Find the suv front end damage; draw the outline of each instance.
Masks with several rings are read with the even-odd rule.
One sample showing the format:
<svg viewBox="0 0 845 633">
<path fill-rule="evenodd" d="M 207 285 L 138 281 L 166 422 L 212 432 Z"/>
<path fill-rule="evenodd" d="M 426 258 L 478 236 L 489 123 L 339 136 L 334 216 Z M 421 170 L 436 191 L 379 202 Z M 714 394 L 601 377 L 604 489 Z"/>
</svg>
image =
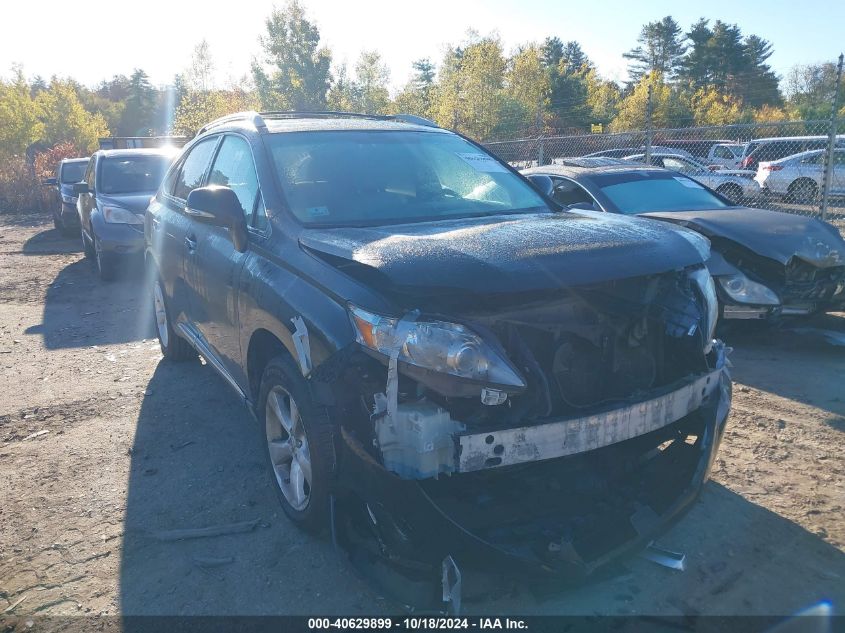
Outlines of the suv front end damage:
<svg viewBox="0 0 845 633">
<path fill-rule="evenodd" d="M 440 577 L 441 562 L 451 556 L 458 566 L 580 580 L 625 552 L 648 543 L 693 501 L 707 478 L 725 426 L 732 396 L 725 346 L 711 338 L 716 316 L 713 283 L 700 266 L 684 270 L 608 282 L 563 291 L 431 300 L 431 312 L 410 311 L 401 317 L 378 317 L 352 306 L 352 320 L 359 333 L 357 349 L 348 350 L 341 372 L 332 372 L 338 417 L 342 422 L 338 450 L 336 535 L 358 562 L 367 561 L 431 584 Z M 461 315 L 448 324 L 441 314 Z M 435 341 L 441 350 L 430 349 L 425 340 Z"/>
<path fill-rule="evenodd" d="M 722 307 L 722 317 L 726 319 L 768 319 L 791 316 L 801 316 L 830 311 L 845 310 L 845 260 L 834 258 L 809 260 L 798 254 L 791 257 L 784 263 L 758 255 L 735 244 L 726 243 L 719 246 L 721 253 L 713 252 L 708 265 L 716 281 Z"/>
</svg>

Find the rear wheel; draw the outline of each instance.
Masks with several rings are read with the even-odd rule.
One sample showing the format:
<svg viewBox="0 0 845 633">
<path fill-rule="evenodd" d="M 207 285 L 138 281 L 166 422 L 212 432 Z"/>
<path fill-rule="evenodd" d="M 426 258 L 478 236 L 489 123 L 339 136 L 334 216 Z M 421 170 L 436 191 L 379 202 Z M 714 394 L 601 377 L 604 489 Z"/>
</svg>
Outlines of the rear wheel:
<svg viewBox="0 0 845 633">
<path fill-rule="evenodd" d="M 258 410 L 263 429 L 266 457 L 272 479 L 284 512 L 299 528 L 316 533 L 326 525 L 330 488 L 330 481 L 334 460 L 332 433 L 326 408 L 314 401 L 309 388 L 296 364 L 289 357 L 281 356 L 270 361 L 263 374 L 258 404 Z"/>
<path fill-rule="evenodd" d="M 718 187 L 716 191 L 734 203 L 739 203 L 742 198 L 742 190 L 740 186 L 735 184 L 726 184 Z"/>
<path fill-rule="evenodd" d="M 167 307 L 165 297 L 160 279 L 155 275 L 152 284 L 153 314 L 155 321 L 156 329 L 162 354 L 167 361 L 182 361 L 197 357 L 196 353 L 187 341 L 174 331 Z"/>
<path fill-rule="evenodd" d="M 818 186 L 814 181 L 804 178 L 797 180 L 790 185 L 788 189 L 788 198 L 794 202 L 805 203 L 811 203 L 815 201 L 818 193 Z"/>
</svg>

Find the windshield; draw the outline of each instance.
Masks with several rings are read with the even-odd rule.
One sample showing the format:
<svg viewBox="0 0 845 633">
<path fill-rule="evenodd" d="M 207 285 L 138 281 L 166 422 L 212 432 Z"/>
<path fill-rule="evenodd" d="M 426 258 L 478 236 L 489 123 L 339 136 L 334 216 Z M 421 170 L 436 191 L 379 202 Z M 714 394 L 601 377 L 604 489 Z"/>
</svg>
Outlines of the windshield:
<svg viewBox="0 0 845 633">
<path fill-rule="evenodd" d="M 636 214 L 649 212 L 718 209 L 730 206 L 697 182 L 681 175 L 662 172 L 647 172 L 649 173 L 610 174 L 593 178 L 605 196 L 624 214 Z"/>
<path fill-rule="evenodd" d="M 276 134 L 270 137 L 268 143 L 290 209 L 300 221 L 310 224 L 329 225 L 345 225 L 408 222 L 429 219 L 548 209 L 544 201 L 532 188 L 490 155 L 458 136 L 433 132 L 333 131 Z"/>
<path fill-rule="evenodd" d="M 136 193 L 154 192 L 158 187 L 165 173 L 171 162 L 171 158 L 167 156 L 151 155 L 138 155 L 107 158 L 103 161 L 98 187 L 101 192 L 107 194 Z"/>
<path fill-rule="evenodd" d="M 82 162 L 64 163 L 61 170 L 61 183 L 76 183 L 81 182 L 84 178 L 85 171 L 87 167 L 87 161 Z"/>
</svg>

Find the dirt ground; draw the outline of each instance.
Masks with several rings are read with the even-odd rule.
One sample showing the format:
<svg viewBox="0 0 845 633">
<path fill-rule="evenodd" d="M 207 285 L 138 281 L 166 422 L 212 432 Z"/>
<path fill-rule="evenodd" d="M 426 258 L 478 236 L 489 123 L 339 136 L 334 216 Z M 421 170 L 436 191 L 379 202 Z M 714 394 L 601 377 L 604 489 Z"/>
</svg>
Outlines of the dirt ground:
<svg viewBox="0 0 845 633">
<path fill-rule="evenodd" d="M 283 516 L 262 467 L 258 429 L 225 382 L 203 363 L 164 364 L 151 330 L 150 307 L 137 276 L 102 284 L 78 249 L 78 240 L 62 238 L 47 224 L 27 215 L 0 219 L 0 591 L 0 616 L 102 614 L 377 614 L 397 610 L 355 576 L 324 537 L 312 538 L 294 529 Z M 845 590 L 845 348 L 786 331 L 729 335 L 735 383 L 733 411 L 713 476 L 695 507 L 659 541 L 661 546 L 687 554 L 687 571 L 677 572 L 638 558 L 625 563 L 614 576 L 574 590 L 512 588 L 504 595 L 482 595 L 464 605 L 468 612 L 496 614 L 788 614 L 826 598 L 841 612 Z M 212 526 L 252 520 L 244 533 L 178 541 L 163 540 L 161 531 Z M 845 315 L 831 315 L 821 325 L 845 332 Z"/>
</svg>

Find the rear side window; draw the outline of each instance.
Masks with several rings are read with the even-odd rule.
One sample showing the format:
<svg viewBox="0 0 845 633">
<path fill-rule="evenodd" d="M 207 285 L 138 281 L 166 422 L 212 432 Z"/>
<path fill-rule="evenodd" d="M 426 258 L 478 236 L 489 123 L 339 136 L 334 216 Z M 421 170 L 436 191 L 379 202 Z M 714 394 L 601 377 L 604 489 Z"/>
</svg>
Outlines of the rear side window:
<svg viewBox="0 0 845 633">
<path fill-rule="evenodd" d="M 248 221 L 251 220 L 258 193 L 258 182 L 251 150 L 247 141 L 239 136 L 227 135 L 224 139 L 215 161 L 208 179 L 208 185 L 217 185 L 229 187 L 233 190 L 241 204 L 242 209 Z"/>
<path fill-rule="evenodd" d="M 219 137 L 213 137 L 201 141 L 191 149 L 183 162 L 175 181 L 172 192 L 172 196 L 185 201 L 192 190 L 201 186 L 214 149 Z"/>
</svg>

